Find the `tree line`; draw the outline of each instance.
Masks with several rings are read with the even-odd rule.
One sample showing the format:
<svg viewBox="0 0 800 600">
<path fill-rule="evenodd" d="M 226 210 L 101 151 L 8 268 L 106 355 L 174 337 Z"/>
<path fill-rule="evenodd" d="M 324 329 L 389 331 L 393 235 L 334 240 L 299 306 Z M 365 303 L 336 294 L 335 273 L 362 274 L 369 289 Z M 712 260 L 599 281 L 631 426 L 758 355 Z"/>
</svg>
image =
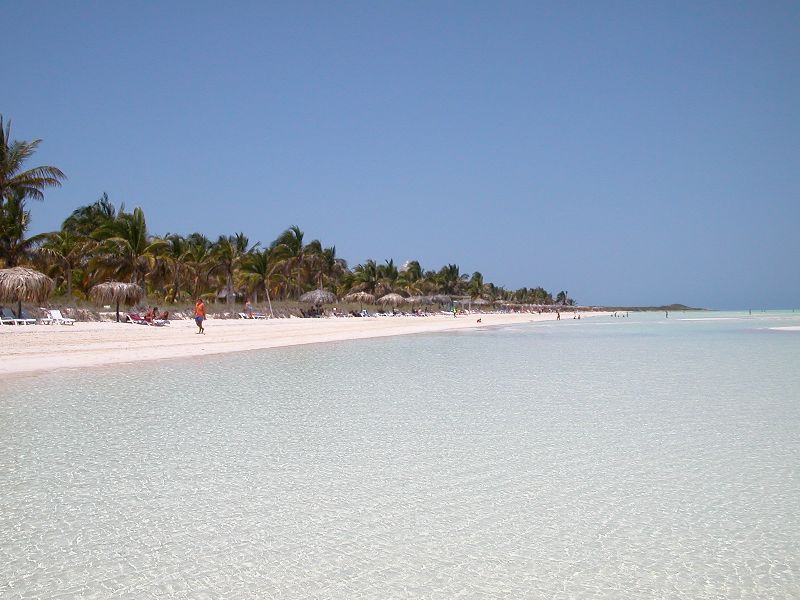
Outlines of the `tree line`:
<svg viewBox="0 0 800 600">
<path fill-rule="evenodd" d="M 214 240 L 201 233 L 153 235 L 149 233 L 144 212 L 139 206 L 128 212 L 123 204 L 117 207 L 107 195 L 72 212 L 59 230 L 27 237 L 30 221 L 29 200 L 42 201 L 46 188 L 59 187 L 66 177 L 58 168 L 50 166 L 23 168 L 42 140 L 11 141 L 10 125 L 0 116 L 0 263 L 5 267 L 30 264 L 55 279 L 57 292 L 69 301 L 86 298 L 93 285 L 110 280 L 130 282 L 143 286 L 149 297 L 163 304 L 177 303 L 201 296 L 233 303 L 237 298 L 293 300 L 312 289 L 326 289 L 340 297 L 359 290 L 378 297 L 392 292 L 406 296 L 433 295 L 468 296 L 474 299 L 536 304 L 574 304 L 564 290 L 555 296 L 541 287 L 508 290 L 485 280 L 481 272 L 463 273 L 457 264 L 447 264 L 436 270 L 427 270 L 415 259 L 398 266 L 391 258 L 380 263 L 371 259 L 352 268 L 337 254 L 335 245 L 326 246 L 318 240 L 306 241 L 304 233 L 296 224 L 289 227 L 268 244 L 253 243 L 242 233 L 223 235 Z"/>
</svg>

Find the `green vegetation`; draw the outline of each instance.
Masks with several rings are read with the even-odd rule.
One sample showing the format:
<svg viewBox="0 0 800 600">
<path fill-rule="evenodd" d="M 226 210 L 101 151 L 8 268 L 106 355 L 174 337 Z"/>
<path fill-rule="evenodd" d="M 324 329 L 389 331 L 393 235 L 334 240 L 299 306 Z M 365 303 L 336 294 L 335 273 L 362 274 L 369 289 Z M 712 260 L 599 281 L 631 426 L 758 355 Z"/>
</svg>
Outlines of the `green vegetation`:
<svg viewBox="0 0 800 600">
<path fill-rule="evenodd" d="M 448 264 L 437 270 L 425 270 L 416 260 L 398 267 L 391 258 L 380 264 L 371 259 L 352 268 L 336 254 L 336 246 L 325 246 L 318 240 L 305 241 L 303 231 L 294 224 L 278 235 L 271 244 L 251 243 L 243 233 L 219 237 L 214 243 L 201 233 L 153 235 L 149 232 L 144 212 L 139 206 L 128 212 L 123 205 L 116 207 L 105 193 L 96 201 L 76 209 L 62 224 L 61 230 L 26 238 L 30 214 L 24 205 L 28 199 L 44 200 L 44 189 L 60 185 L 65 176 L 57 167 L 45 166 L 23 169 L 42 140 L 10 142 L 10 127 L 0 115 L 0 266 L 30 265 L 50 275 L 56 282 L 56 292 L 70 301 L 87 299 L 92 286 L 111 280 L 136 283 L 145 287 L 148 297 L 162 304 L 175 304 L 199 296 L 226 301 L 229 305 L 246 297 L 267 300 L 293 300 L 313 289 L 326 289 L 340 297 L 359 290 L 379 297 L 391 292 L 405 296 L 444 295 L 517 303 L 574 305 L 564 290 L 554 297 L 541 287 L 509 290 L 486 281 L 481 273 L 464 274 L 457 264 Z"/>
</svg>

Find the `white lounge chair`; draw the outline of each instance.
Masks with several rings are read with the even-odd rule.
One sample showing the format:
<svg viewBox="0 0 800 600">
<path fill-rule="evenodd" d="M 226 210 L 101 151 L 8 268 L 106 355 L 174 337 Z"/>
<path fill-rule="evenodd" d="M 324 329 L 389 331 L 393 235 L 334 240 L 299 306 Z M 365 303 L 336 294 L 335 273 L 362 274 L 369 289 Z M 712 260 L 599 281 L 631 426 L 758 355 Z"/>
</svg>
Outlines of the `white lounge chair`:
<svg viewBox="0 0 800 600">
<path fill-rule="evenodd" d="M 47 311 L 50 319 L 55 323 L 63 325 L 74 325 L 75 319 L 64 317 L 59 309 L 52 309 Z"/>
<path fill-rule="evenodd" d="M 34 317 L 28 313 L 23 308 L 18 315 L 18 318 L 23 321 L 27 325 L 33 325 L 38 324 L 41 320 Z"/>
<path fill-rule="evenodd" d="M 14 314 L 9 308 L 1 307 L 0 310 L 0 324 L 7 325 L 24 325 L 25 323 L 23 319 L 18 319 Z"/>
</svg>

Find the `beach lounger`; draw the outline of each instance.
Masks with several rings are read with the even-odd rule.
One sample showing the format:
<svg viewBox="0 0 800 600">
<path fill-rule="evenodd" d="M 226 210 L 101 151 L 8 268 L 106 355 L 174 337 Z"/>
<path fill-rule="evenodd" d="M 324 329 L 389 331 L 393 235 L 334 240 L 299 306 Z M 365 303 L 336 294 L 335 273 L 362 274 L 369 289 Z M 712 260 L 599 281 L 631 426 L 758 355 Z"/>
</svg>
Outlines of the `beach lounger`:
<svg viewBox="0 0 800 600">
<path fill-rule="evenodd" d="M 156 326 L 164 326 L 169 324 L 169 320 L 165 319 L 154 319 L 150 321 L 146 319 L 137 313 L 127 313 L 127 322 L 132 323 L 139 324 L 147 326 L 149 325 Z"/>
<path fill-rule="evenodd" d="M 136 313 L 127 313 L 127 322 L 132 323 L 144 325 L 148 325 L 148 323 L 140 314 Z"/>
<path fill-rule="evenodd" d="M 63 325 L 74 325 L 75 319 L 64 317 L 59 309 L 51 309 L 47 311 L 47 312 L 51 320 L 55 323 Z"/>
<path fill-rule="evenodd" d="M 32 317 L 23 309 L 17 316 L 18 320 L 22 321 L 24 325 L 34 325 L 38 323 L 37 319 Z"/>
<path fill-rule="evenodd" d="M 17 318 L 10 309 L 4 307 L 0 309 L 0 324 L 9 325 L 20 325 L 25 324 L 23 320 Z"/>
</svg>

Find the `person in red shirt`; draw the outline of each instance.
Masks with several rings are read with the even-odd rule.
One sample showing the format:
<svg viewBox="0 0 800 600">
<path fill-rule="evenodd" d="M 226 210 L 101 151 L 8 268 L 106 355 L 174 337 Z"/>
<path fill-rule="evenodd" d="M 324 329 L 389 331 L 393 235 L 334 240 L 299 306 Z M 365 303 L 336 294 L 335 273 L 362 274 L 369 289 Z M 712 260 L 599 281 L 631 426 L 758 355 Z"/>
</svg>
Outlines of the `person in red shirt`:
<svg viewBox="0 0 800 600">
<path fill-rule="evenodd" d="M 205 334 L 203 323 L 206 317 L 205 306 L 202 298 L 198 298 L 195 307 L 195 321 L 199 329 L 198 334 Z"/>
</svg>

